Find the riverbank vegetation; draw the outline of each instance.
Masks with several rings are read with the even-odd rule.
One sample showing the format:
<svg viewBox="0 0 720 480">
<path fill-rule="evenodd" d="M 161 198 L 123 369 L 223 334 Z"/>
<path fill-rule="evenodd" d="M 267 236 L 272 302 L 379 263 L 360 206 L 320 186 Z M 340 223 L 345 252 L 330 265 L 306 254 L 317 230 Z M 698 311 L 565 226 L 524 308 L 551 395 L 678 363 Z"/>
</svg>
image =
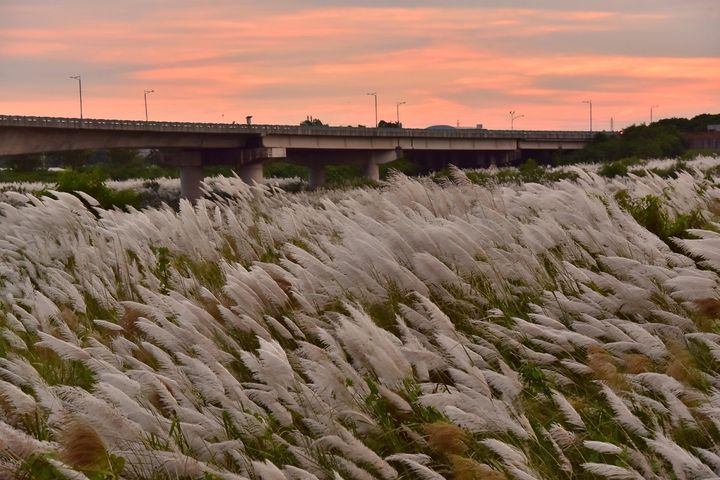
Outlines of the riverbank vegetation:
<svg viewBox="0 0 720 480">
<path fill-rule="evenodd" d="M 695 159 L 673 175 L 598 175 L 593 167 L 566 167 L 575 176 L 551 181 L 501 182 L 451 168 L 443 178 L 412 178 L 396 173 L 377 186 L 289 194 L 273 184 L 248 186 L 235 177 L 218 177 L 199 203 L 121 212 L 63 192 L 44 197 L 18 192 L 0 192 L 0 476 L 9 478 L 128 479 L 471 479 L 711 478 L 720 474 L 720 323 L 720 248 L 717 241 L 720 194 L 713 171 L 717 158 Z M 531 164 L 522 175 L 538 175 Z"/>
</svg>

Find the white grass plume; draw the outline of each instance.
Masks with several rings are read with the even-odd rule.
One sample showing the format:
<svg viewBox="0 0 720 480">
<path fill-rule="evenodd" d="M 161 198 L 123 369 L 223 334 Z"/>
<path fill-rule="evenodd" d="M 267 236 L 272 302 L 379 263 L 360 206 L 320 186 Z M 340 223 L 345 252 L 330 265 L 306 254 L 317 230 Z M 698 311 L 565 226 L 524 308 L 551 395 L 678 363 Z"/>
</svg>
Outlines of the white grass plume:
<svg viewBox="0 0 720 480">
<path fill-rule="evenodd" d="M 606 398 L 615 415 L 616 420 L 622 425 L 638 435 L 645 436 L 650 434 L 639 418 L 630 411 L 621 398 L 614 393 L 608 386 L 601 382 L 597 382 L 601 384 L 602 392 Z"/>
<path fill-rule="evenodd" d="M 613 465 L 601 463 L 586 462 L 580 465 L 582 468 L 595 475 L 601 476 L 608 479 L 617 480 L 642 480 L 643 478 L 639 473 L 633 470 Z"/>
</svg>

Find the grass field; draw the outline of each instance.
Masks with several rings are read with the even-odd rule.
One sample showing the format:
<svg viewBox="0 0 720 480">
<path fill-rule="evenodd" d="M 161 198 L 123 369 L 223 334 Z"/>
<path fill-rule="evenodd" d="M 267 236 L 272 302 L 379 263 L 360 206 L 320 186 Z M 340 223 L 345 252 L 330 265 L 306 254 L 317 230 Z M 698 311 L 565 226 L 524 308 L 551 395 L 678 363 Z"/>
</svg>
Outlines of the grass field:
<svg viewBox="0 0 720 480">
<path fill-rule="evenodd" d="M 207 197 L 194 206 L 182 201 L 178 209 L 101 209 L 91 197 L 59 193 L 37 198 L 17 185 L 0 193 L 0 478 L 137 479 L 617 479 L 714 478 L 720 474 L 720 193 L 715 175 L 720 159 L 698 158 L 665 175 L 646 164 L 619 176 L 605 177 L 588 168 L 564 167 L 570 175 L 537 177 L 537 184 L 505 174 L 450 169 L 445 176 L 416 179 L 397 174 L 378 186 L 290 194 L 275 186 L 246 186 L 237 178 L 216 177 Z"/>
</svg>

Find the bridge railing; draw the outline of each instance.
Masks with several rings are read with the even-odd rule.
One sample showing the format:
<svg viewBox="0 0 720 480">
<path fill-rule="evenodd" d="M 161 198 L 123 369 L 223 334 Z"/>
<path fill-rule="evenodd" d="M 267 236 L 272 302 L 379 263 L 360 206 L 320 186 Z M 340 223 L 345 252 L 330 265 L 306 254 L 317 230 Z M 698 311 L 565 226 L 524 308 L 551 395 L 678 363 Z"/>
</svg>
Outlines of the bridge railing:
<svg viewBox="0 0 720 480">
<path fill-rule="evenodd" d="M 507 130 L 463 129 L 376 128 L 356 127 L 323 127 L 286 125 L 240 124 L 156 121 L 141 121 L 110 119 L 86 119 L 59 117 L 17 116 L 0 115 L 0 126 L 56 128 L 62 129 L 155 131 L 170 132 L 188 132 L 222 134 L 235 134 L 239 133 L 260 135 L 269 134 L 299 136 L 340 136 L 414 138 L 505 138 L 580 141 L 589 141 L 593 136 L 594 132 L 580 131 Z"/>
</svg>

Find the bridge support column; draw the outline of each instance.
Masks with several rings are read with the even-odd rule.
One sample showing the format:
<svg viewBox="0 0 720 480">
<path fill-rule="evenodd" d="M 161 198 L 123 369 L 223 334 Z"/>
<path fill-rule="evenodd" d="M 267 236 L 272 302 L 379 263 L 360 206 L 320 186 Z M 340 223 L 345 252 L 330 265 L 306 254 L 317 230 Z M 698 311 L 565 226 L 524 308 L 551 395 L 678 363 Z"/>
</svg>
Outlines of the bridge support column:
<svg viewBox="0 0 720 480">
<path fill-rule="evenodd" d="M 325 164 L 320 162 L 313 162 L 308 166 L 309 170 L 308 188 L 311 190 L 314 190 L 325 185 Z"/>
<path fill-rule="evenodd" d="M 379 165 L 375 159 L 372 158 L 366 162 L 363 166 L 363 176 L 367 179 L 376 182 L 380 180 L 379 169 Z"/>
<path fill-rule="evenodd" d="M 178 167 L 180 171 L 180 197 L 194 203 L 203 195 L 200 187 L 204 177 L 203 172 L 202 152 L 199 150 L 181 150 L 163 154 L 163 158 L 162 162 L 168 165 Z"/>
<path fill-rule="evenodd" d="M 398 159 L 402 153 L 400 149 L 394 149 L 396 150 L 382 151 L 375 151 L 370 153 L 369 156 L 365 161 L 363 165 L 363 176 L 369 180 L 377 182 L 380 180 L 379 167 L 380 164 L 388 163 Z"/>
<path fill-rule="evenodd" d="M 261 161 L 257 163 L 242 165 L 239 169 L 239 174 L 242 180 L 247 184 L 252 185 L 255 183 L 261 184 L 263 181 L 263 165 Z"/>
<path fill-rule="evenodd" d="M 200 186 L 204 177 L 202 165 L 186 165 L 180 167 L 181 198 L 185 199 L 193 203 L 197 201 L 201 196 L 202 194 Z"/>
</svg>

